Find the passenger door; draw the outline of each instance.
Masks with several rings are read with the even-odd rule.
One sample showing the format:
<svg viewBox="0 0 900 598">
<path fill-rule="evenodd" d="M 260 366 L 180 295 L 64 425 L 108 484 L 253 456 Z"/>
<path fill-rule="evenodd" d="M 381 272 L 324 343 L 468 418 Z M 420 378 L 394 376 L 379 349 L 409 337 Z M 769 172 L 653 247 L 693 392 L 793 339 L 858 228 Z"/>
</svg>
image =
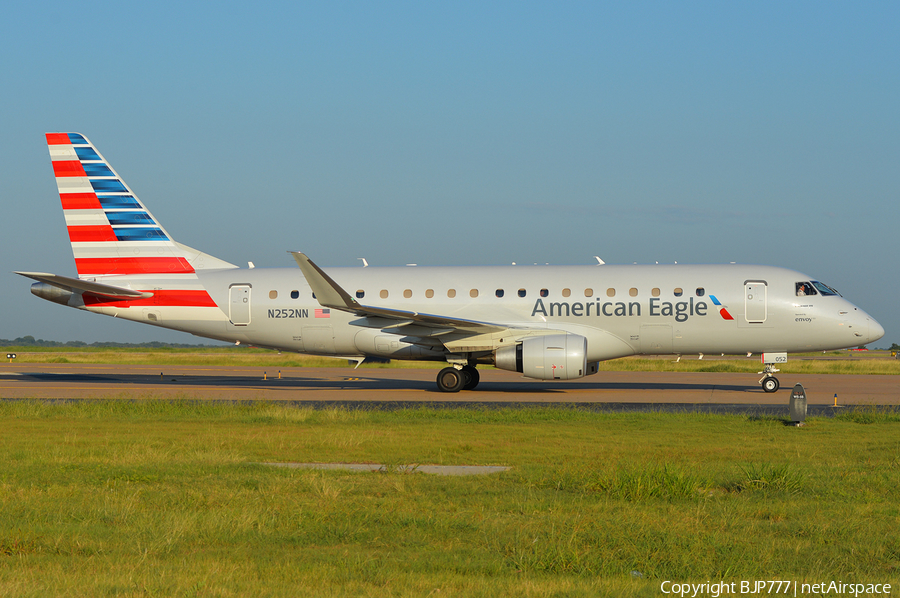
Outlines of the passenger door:
<svg viewBox="0 0 900 598">
<path fill-rule="evenodd" d="M 250 324 L 251 318 L 250 305 L 251 287 L 248 285 L 234 285 L 230 287 L 230 311 L 229 316 L 232 324 L 236 326 L 245 326 Z"/>
<path fill-rule="evenodd" d="M 764 281 L 747 281 L 745 284 L 745 319 L 747 323 L 755 324 L 764 323 L 767 318 L 767 283 Z"/>
</svg>

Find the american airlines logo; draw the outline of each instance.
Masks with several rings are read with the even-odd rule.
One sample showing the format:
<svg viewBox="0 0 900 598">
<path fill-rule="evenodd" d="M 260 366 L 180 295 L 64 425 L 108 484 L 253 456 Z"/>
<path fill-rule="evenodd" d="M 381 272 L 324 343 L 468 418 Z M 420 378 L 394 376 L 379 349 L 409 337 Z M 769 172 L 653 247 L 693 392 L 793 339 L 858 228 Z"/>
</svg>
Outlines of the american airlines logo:
<svg viewBox="0 0 900 598">
<path fill-rule="evenodd" d="M 732 320 L 734 319 L 728 311 L 726 307 L 722 305 L 720 301 L 716 297 L 715 295 L 710 295 L 710 298 L 713 302 L 715 306 L 720 307 L 719 312 L 722 318 L 726 320 Z"/>
</svg>

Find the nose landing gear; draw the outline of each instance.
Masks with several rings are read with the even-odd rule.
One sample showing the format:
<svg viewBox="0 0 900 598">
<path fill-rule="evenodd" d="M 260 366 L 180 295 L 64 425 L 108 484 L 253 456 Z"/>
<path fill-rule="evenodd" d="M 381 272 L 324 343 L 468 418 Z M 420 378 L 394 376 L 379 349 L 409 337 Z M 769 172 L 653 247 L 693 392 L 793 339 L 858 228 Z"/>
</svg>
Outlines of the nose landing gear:
<svg viewBox="0 0 900 598">
<path fill-rule="evenodd" d="M 763 390 L 767 393 L 772 393 L 777 391 L 780 387 L 780 383 L 778 379 L 772 375 L 775 372 L 780 371 L 772 367 L 771 372 L 767 371 L 761 372 L 759 373 L 765 373 L 764 377 L 760 381 Z"/>
<path fill-rule="evenodd" d="M 777 391 L 780 386 L 780 381 L 773 375 L 781 370 L 775 368 L 775 364 L 782 364 L 787 362 L 787 353 L 762 353 L 762 359 L 764 366 L 764 370 L 758 373 L 763 375 L 759 382 L 766 393 L 772 393 Z"/>
</svg>

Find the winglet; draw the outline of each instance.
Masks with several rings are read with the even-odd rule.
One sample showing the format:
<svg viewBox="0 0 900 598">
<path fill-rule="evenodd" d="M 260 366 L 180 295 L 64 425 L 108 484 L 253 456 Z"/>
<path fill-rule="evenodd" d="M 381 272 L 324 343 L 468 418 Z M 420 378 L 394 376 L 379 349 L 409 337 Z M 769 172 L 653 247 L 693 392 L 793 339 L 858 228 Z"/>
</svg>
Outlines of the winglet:
<svg viewBox="0 0 900 598">
<path fill-rule="evenodd" d="M 322 306 L 347 311 L 356 312 L 362 306 L 352 297 L 302 252 L 290 252 L 294 258 L 311 288 L 317 300 Z"/>
</svg>

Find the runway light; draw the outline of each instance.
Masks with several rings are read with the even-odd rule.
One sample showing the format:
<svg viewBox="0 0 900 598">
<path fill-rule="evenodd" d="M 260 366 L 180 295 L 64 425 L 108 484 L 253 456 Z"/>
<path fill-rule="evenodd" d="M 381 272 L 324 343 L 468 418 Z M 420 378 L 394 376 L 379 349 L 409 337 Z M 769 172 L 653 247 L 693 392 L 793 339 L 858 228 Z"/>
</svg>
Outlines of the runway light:
<svg viewBox="0 0 900 598">
<path fill-rule="evenodd" d="M 7 356 L 8 360 L 9 358 L 10 364 L 17 357 L 15 353 L 8 353 Z"/>
</svg>

